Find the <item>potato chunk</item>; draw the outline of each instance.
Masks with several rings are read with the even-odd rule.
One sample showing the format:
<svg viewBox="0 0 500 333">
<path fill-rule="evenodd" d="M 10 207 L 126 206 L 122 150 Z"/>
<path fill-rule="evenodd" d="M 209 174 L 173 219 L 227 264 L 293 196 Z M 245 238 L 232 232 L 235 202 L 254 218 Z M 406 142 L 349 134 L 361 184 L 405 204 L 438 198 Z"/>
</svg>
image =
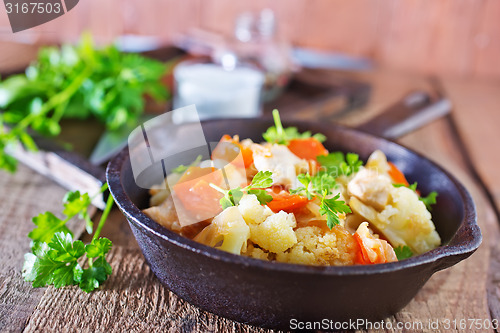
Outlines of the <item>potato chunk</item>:
<svg viewBox="0 0 500 333">
<path fill-rule="evenodd" d="M 232 206 L 224 210 L 213 219 L 211 224 L 204 228 L 194 239 L 196 241 L 235 254 L 240 254 L 246 250 L 247 244 L 250 234 L 250 230 L 237 207 Z"/>
<path fill-rule="evenodd" d="M 418 195 L 411 189 L 404 187 L 400 187 L 392 189 L 390 200 L 382 212 L 378 212 L 374 208 L 367 205 L 355 197 L 351 197 L 350 204 L 352 210 L 362 216 L 376 227 L 380 233 L 384 235 L 391 243 L 395 247 L 408 245 L 414 254 L 421 254 L 435 248 L 440 245 L 441 241 L 439 236 L 431 219 L 431 215 L 426 208 L 423 202 L 419 200 Z"/>
<path fill-rule="evenodd" d="M 390 180 L 387 176 L 379 174 L 377 171 L 365 168 L 359 171 L 353 179 L 348 184 L 348 193 L 351 195 L 356 197 L 366 204 L 380 211 L 386 206 L 389 198 L 389 194 L 393 187 Z"/>
</svg>

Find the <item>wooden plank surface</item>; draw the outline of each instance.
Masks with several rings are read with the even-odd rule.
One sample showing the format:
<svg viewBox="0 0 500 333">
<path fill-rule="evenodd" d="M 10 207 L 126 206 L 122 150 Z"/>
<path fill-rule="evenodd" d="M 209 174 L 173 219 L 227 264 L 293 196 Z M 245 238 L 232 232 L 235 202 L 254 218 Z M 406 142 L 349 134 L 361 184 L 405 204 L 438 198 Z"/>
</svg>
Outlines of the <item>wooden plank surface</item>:
<svg viewBox="0 0 500 333">
<path fill-rule="evenodd" d="M 32 227 L 30 217 L 45 210 L 60 211 L 60 201 L 64 192 L 58 186 L 22 167 L 16 176 L 1 175 L 0 180 L 1 209 L 0 226 L 1 256 L 8 258 L 9 268 L 0 268 L 0 290 L 2 297 L 0 312 L 0 321 L 0 330 L 51 331 L 72 331 L 80 328 L 86 331 L 165 331 L 176 332 L 221 331 L 236 332 L 265 331 L 233 322 L 199 310 L 181 300 L 162 286 L 152 274 L 134 240 L 124 218 L 117 210 L 113 214 L 102 235 L 110 237 L 115 245 L 109 256 L 114 272 L 102 290 L 87 294 L 74 287 L 59 289 L 50 288 L 34 289 L 20 279 L 23 253 L 28 250 L 27 234 Z M 495 214 L 483 192 L 471 174 L 449 119 L 442 119 L 402 138 L 401 142 L 431 158 L 449 170 L 462 181 L 471 192 L 478 208 L 478 220 L 484 235 L 483 244 L 475 254 L 460 264 L 434 275 L 408 306 L 394 316 L 388 319 L 394 326 L 398 323 L 422 322 L 424 329 L 430 320 L 439 320 L 441 327 L 440 332 L 449 331 L 443 329 L 444 320 L 477 318 L 483 320 L 499 317 L 500 279 L 498 275 L 500 249 L 496 240 L 500 235 Z M 425 84 L 424 80 L 397 76 L 381 73 L 376 73 L 367 78 L 376 84 L 372 105 L 365 112 L 370 115 L 393 102 L 411 88 Z M 362 120 L 361 113 L 352 113 L 347 122 L 353 124 Z M 495 111 L 493 102 L 490 107 L 481 109 L 486 116 Z M 17 229 L 9 229 L 11 221 L 16 221 Z M 452 86 L 447 86 L 451 96 L 453 92 Z M 477 135 L 489 133 L 479 131 Z M 428 332 L 437 330 L 423 329 Z"/>
</svg>

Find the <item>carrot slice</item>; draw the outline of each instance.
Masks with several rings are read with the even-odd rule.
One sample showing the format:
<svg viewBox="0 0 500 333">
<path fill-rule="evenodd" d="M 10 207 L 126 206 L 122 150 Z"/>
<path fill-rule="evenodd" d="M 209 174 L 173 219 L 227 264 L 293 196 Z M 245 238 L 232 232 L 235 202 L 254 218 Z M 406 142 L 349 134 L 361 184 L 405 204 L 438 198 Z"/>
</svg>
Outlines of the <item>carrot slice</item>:
<svg viewBox="0 0 500 333">
<path fill-rule="evenodd" d="M 216 215 L 222 210 L 219 201 L 222 196 L 222 194 L 213 188 L 209 186 L 210 183 L 219 184 L 222 182 L 222 172 L 219 170 L 215 171 L 211 168 L 190 167 L 181 178 L 177 184 L 173 186 L 173 190 L 185 209 L 192 215 L 204 219 L 212 217 Z"/>
<path fill-rule="evenodd" d="M 328 155 L 328 152 L 322 144 L 321 142 L 314 138 L 309 138 L 305 139 L 294 139 L 289 142 L 288 147 L 290 151 L 300 158 L 311 160 L 315 160 L 316 162 L 316 157 L 320 155 Z"/>
<path fill-rule="evenodd" d="M 388 162 L 388 163 L 390 167 L 389 171 L 389 175 L 395 183 L 400 184 L 402 184 L 406 186 L 409 186 L 409 184 L 405 176 L 392 162 Z"/>
<path fill-rule="evenodd" d="M 294 211 L 303 207 L 307 204 L 309 200 L 305 197 L 298 195 L 290 194 L 288 191 L 284 190 L 279 186 L 275 186 L 270 190 L 268 192 L 274 199 L 266 204 L 272 211 L 276 213 L 283 210 L 288 213 L 294 212 Z"/>
<path fill-rule="evenodd" d="M 244 167 L 247 168 L 253 163 L 253 155 L 252 150 L 248 147 L 243 147 L 240 143 L 238 139 L 233 138 L 226 134 L 221 139 L 218 144 L 215 148 L 212 153 L 212 159 L 222 159 L 229 162 L 233 161 L 237 156 L 240 151 L 242 155 Z M 224 143 L 232 143 L 230 144 L 222 144 Z"/>
<path fill-rule="evenodd" d="M 358 228 L 354 236 L 360 248 L 355 260 L 356 264 L 376 264 L 397 261 L 397 257 L 391 245 L 385 240 L 373 237 L 367 229 L 368 222 L 363 222 Z"/>
</svg>

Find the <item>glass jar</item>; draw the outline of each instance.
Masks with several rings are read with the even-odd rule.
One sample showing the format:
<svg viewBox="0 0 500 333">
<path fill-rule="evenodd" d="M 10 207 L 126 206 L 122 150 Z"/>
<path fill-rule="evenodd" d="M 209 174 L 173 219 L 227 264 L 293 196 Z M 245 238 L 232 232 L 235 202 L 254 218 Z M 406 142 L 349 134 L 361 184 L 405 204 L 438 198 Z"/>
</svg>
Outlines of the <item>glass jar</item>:
<svg viewBox="0 0 500 333">
<path fill-rule="evenodd" d="M 215 118 L 239 118 L 258 117 L 262 111 L 262 100 L 261 96 L 264 79 L 263 73 L 253 66 L 238 63 L 233 55 L 229 53 L 222 57 L 219 65 L 207 59 L 199 59 L 189 60 L 179 63 L 174 70 L 175 90 L 173 104 L 174 110 L 188 105 L 195 104 L 200 120 Z M 184 119 L 183 115 L 174 113 L 175 122 L 190 121 L 194 119 Z"/>
</svg>

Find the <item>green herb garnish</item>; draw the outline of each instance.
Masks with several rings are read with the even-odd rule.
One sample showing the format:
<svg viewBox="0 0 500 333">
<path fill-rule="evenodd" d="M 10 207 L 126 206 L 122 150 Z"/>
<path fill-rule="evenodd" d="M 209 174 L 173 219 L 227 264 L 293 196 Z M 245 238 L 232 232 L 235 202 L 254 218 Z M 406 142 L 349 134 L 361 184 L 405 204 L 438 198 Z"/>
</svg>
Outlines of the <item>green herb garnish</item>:
<svg viewBox="0 0 500 333">
<path fill-rule="evenodd" d="M 340 223 L 338 213 L 351 213 L 351 209 L 344 201 L 340 200 L 340 194 L 338 194 L 332 198 L 328 199 L 326 197 L 332 193 L 332 189 L 336 187 L 336 183 L 334 177 L 325 172 L 320 172 L 314 176 L 312 176 L 308 173 L 299 175 L 298 179 L 303 186 L 289 192 L 291 193 L 305 196 L 310 200 L 315 197 L 317 197 L 321 200 L 320 207 L 320 213 L 327 216 L 327 226 L 331 229 Z"/>
<path fill-rule="evenodd" d="M 112 245 L 111 241 L 106 238 L 98 238 L 112 207 L 113 199 L 109 196 L 104 210 L 90 244 L 85 245 L 82 241 L 73 239 L 73 234 L 65 225 L 72 217 L 79 216 L 85 219 L 88 233 L 92 233 L 92 225 L 87 210 L 91 203 L 91 199 L 87 193 L 82 194 L 77 191 L 67 193 L 64 199 L 64 213 L 67 217 L 61 220 L 49 211 L 32 218 L 37 227 L 28 235 L 32 240 L 32 252 L 25 254 L 25 258 L 22 275 L 26 281 L 32 282 L 33 287 L 42 287 L 48 285 L 53 285 L 57 288 L 70 285 L 77 285 L 86 292 L 91 292 L 102 284 L 112 272 L 111 267 L 105 258 Z M 78 262 L 84 255 L 87 260 L 87 268 L 83 268 Z M 100 194 L 108 188 L 106 183 L 101 189 Z"/>
<path fill-rule="evenodd" d="M 324 142 L 326 139 L 325 135 L 319 133 L 312 135 L 310 131 L 300 133 L 296 127 L 290 127 L 284 128 L 281 122 L 279 112 L 276 108 L 272 111 L 275 126 L 269 127 L 263 135 L 263 137 L 267 142 L 287 145 L 291 140 L 296 139 L 304 139 L 313 137 L 320 142 Z"/>
<path fill-rule="evenodd" d="M 336 225 L 340 224 L 340 220 L 338 216 L 339 213 L 350 213 L 352 212 L 349 206 L 343 201 L 339 199 L 341 194 L 337 194 L 337 195 L 330 199 L 326 199 L 326 191 L 325 191 L 321 200 L 320 209 L 320 213 L 327 216 L 327 226 L 331 229 Z"/>
<path fill-rule="evenodd" d="M 359 168 L 363 165 L 363 161 L 359 160 L 359 155 L 354 153 L 349 153 L 345 154 L 341 152 L 332 152 L 327 155 L 323 155 L 317 156 L 317 160 L 321 165 L 322 167 L 326 168 L 329 174 L 334 174 L 338 176 L 342 175 L 349 176 L 359 171 Z"/>
<path fill-rule="evenodd" d="M 428 196 L 424 197 L 419 197 L 419 198 L 426 206 L 429 211 L 432 210 L 431 204 L 432 205 L 437 203 L 436 199 L 438 195 L 439 194 L 435 191 L 433 191 L 429 193 Z"/>
<path fill-rule="evenodd" d="M 400 261 L 409 258 L 413 256 L 413 253 L 409 247 L 405 245 L 405 246 L 394 247 L 394 251 L 397 257 L 398 261 Z"/>
<path fill-rule="evenodd" d="M 406 187 L 414 191 L 418 190 L 417 189 L 417 187 L 418 183 L 416 182 L 414 182 L 414 183 L 408 186 L 405 184 L 397 183 L 392 185 L 397 188 L 402 187 Z"/>
<path fill-rule="evenodd" d="M 271 186 L 273 182 L 272 177 L 272 172 L 268 171 L 259 171 L 254 177 L 249 185 L 244 188 L 238 187 L 233 189 L 227 190 L 222 189 L 214 184 L 210 183 L 211 187 L 224 194 L 224 198 L 221 198 L 220 203 L 223 209 L 225 209 L 229 207 L 238 205 L 245 192 L 248 194 L 252 194 L 256 195 L 259 202 L 263 205 L 273 200 L 272 196 L 263 189 Z"/>
</svg>

